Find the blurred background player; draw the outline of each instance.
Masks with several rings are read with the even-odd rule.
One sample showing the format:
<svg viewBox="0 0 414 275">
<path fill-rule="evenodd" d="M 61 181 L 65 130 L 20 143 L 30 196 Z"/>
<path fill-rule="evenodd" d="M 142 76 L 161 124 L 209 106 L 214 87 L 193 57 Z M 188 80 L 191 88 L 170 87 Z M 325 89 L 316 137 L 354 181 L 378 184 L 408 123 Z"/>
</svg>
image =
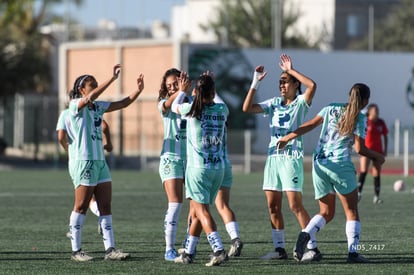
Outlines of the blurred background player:
<svg viewBox="0 0 414 275">
<path fill-rule="evenodd" d="M 388 129 L 383 119 L 379 118 L 379 107 L 375 104 L 370 104 L 367 108 L 367 130 L 366 134 L 365 143 L 366 147 L 379 153 L 385 156 L 387 155 L 388 141 Z M 360 158 L 360 173 L 358 183 L 358 200 L 360 200 L 362 196 L 362 192 L 366 177 L 371 161 L 371 159 L 361 155 Z M 372 166 L 372 173 L 374 184 L 374 193 L 373 204 L 380 204 L 383 202 L 380 198 L 381 180 L 381 167 Z"/>
</svg>

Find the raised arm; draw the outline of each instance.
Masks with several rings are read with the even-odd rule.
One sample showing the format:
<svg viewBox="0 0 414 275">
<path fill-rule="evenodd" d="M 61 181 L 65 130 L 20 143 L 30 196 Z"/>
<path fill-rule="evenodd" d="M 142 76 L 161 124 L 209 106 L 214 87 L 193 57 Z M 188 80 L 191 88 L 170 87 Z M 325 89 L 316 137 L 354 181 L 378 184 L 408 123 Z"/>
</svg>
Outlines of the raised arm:
<svg viewBox="0 0 414 275">
<path fill-rule="evenodd" d="M 318 116 L 316 116 L 310 120 L 304 123 L 295 130 L 278 140 L 278 147 L 281 149 L 285 147 L 289 141 L 302 135 L 312 130 L 324 122 L 322 117 L 317 115 Z"/>
<path fill-rule="evenodd" d="M 111 102 L 110 106 L 109 107 L 106 111 L 106 112 L 110 112 L 118 110 L 126 107 L 136 100 L 143 90 L 144 88 L 144 75 L 140 74 L 137 79 L 137 89 L 132 93 L 128 96 L 119 101 Z"/>
<path fill-rule="evenodd" d="M 280 58 L 280 62 L 279 65 L 282 70 L 287 73 L 293 76 L 294 77 L 306 87 L 306 89 L 304 93 L 304 97 L 309 106 L 310 105 L 311 105 L 313 97 L 314 97 L 316 90 L 317 86 L 315 82 L 313 80 L 294 69 L 292 63 L 290 56 L 286 55 L 287 54 L 282 54 Z"/>
<path fill-rule="evenodd" d="M 259 104 L 253 103 L 255 94 L 258 89 L 261 80 L 266 76 L 267 73 L 268 72 L 264 71 L 264 66 L 257 66 L 253 75 L 253 79 L 251 85 L 251 86 L 245 98 L 242 108 L 243 112 L 252 113 L 263 113 L 263 109 L 262 108 Z"/>
<path fill-rule="evenodd" d="M 188 90 L 191 88 L 192 82 L 189 78 L 187 73 L 182 71 L 178 80 L 178 85 L 179 89 L 178 92 L 177 92 L 173 94 L 164 102 L 163 107 L 163 111 L 164 113 L 171 109 L 174 101 L 180 92 L 185 92 L 185 95 L 181 95 L 182 97 L 179 104 L 183 102 L 184 99 L 187 95 Z"/>
<path fill-rule="evenodd" d="M 118 78 L 120 71 L 121 66 L 122 65 L 118 64 L 114 66 L 113 70 L 113 74 L 111 78 L 100 85 L 93 90 L 87 95 L 86 95 L 80 100 L 79 101 L 78 105 L 78 109 L 81 109 L 86 106 L 89 102 L 93 102 L 95 100 L 108 88 L 110 84 Z"/>
</svg>

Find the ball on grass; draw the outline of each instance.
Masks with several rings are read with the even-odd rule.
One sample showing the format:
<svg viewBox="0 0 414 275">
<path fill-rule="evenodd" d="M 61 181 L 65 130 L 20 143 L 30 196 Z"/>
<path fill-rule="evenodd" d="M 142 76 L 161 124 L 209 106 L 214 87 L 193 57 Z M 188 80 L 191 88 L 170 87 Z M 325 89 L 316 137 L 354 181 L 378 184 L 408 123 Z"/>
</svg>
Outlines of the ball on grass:
<svg viewBox="0 0 414 275">
<path fill-rule="evenodd" d="M 393 188 L 395 192 L 399 192 L 404 191 L 405 187 L 405 184 L 403 180 L 398 180 L 394 182 Z"/>
</svg>

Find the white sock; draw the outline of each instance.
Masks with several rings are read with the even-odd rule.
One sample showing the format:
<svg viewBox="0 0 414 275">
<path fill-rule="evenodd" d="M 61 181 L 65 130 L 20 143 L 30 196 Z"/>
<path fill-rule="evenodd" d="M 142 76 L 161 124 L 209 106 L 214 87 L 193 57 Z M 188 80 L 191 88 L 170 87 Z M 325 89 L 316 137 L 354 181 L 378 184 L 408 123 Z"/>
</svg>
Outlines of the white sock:
<svg viewBox="0 0 414 275">
<path fill-rule="evenodd" d="M 355 252 L 357 252 L 357 248 L 359 243 L 360 233 L 360 222 L 355 220 L 351 221 L 347 221 L 346 224 L 346 233 L 348 246 L 348 250 L 350 253 Z"/>
<path fill-rule="evenodd" d="M 81 249 L 81 245 L 82 229 L 84 222 L 86 216 L 82 214 L 72 211 L 70 217 L 69 228 L 71 236 L 71 241 L 72 251 L 78 251 Z"/>
<path fill-rule="evenodd" d="M 325 226 L 326 222 L 326 221 L 323 216 L 319 215 L 315 215 L 309 222 L 305 229 L 302 231 L 309 233 L 310 237 L 310 239 L 307 245 L 308 250 L 309 249 L 313 249 L 317 247 L 316 237 L 316 233 L 318 232 Z"/>
<path fill-rule="evenodd" d="M 90 211 L 95 215 L 99 217 L 100 215 L 100 214 L 97 203 L 98 202 L 94 201 L 90 203 L 89 206 Z"/>
<path fill-rule="evenodd" d="M 112 215 L 107 215 L 103 216 L 100 216 L 99 219 L 99 223 L 102 229 L 102 236 L 104 244 L 105 250 L 106 250 L 111 247 L 115 247 L 114 235 L 112 225 Z"/>
<path fill-rule="evenodd" d="M 222 242 L 222 241 L 218 232 L 216 231 L 214 231 L 207 235 L 207 238 L 210 245 L 214 253 L 216 252 L 224 249 Z"/>
<path fill-rule="evenodd" d="M 198 243 L 199 239 L 199 237 L 195 236 L 188 235 L 187 240 L 186 238 L 185 251 L 187 254 L 191 254 L 194 255 L 195 253 L 196 247 Z"/>
<path fill-rule="evenodd" d="M 169 202 L 171 203 L 168 203 L 168 208 L 165 216 L 164 223 L 164 229 L 166 246 L 165 249 L 167 251 L 174 248 L 176 239 L 178 223 L 178 219 L 181 211 L 182 203 L 173 202 Z"/>
<path fill-rule="evenodd" d="M 276 248 L 280 247 L 281 248 L 285 248 L 285 242 L 284 229 L 272 229 L 272 238 L 275 249 Z"/>
<path fill-rule="evenodd" d="M 227 233 L 229 234 L 231 240 L 236 239 L 234 238 L 239 238 L 239 231 L 238 222 L 234 221 L 230 222 L 225 225 Z"/>
</svg>

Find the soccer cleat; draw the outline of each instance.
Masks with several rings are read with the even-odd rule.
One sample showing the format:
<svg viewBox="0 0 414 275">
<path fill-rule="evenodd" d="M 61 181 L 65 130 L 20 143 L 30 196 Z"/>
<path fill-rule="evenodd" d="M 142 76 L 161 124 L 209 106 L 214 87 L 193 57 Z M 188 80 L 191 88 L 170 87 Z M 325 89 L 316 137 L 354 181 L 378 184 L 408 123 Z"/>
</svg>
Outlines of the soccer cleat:
<svg viewBox="0 0 414 275">
<path fill-rule="evenodd" d="M 361 255 L 355 252 L 351 252 L 353 253 L 349 253 L 347 260 L 347 263 L 369 263 L 369 260 Z"/>
<path fill-rule="evenodd" d="M 87 255 L 85 251 L 80 250 L 78 251 L 72 252 L 71 260 L 79 262 L 84 262 L 93 260 L 93 257 Z"/>
<path fill-rule="evenodd" d="M 171 249 L 165 252 L 165 257 L 164 257 L 166 261 L 174 261 L 179 255 L 175 249 Z"/>
<path fill-rule="evenodd" d="M 228 260 L 228 256 L 226 252 L 224 250 L 220 250 L 220 251 L 215 252 L 213 256 L 211 258 L 209 262 L 204 265 L 206 266 L 217 266 L 224 262 Z"/>
<path fill-rule="evenodd" d="M 305 262 L 320 261 L 322 259 L 322 255 L 318 249 L 316 247 L 315 249 L 311 249 L 303 254 L 301 261 L 301 262 Z"/>
<path fill-rule="evenodd" d="M 177 263 L 188 264 L 193 263 L 194 257 L 194 255 L 189 254 L 185 253 L 185 251 L 173 260 L 175 261 L 173 262 Z"/>
<path fill-rule="evenodd" d="M 302 258 L 304 253 L 306 244 L 307 244 L 310 239 L 310 237 L 309 233 L 305 232 L 301 232 L 298 237 L 296 244 L 294 248 L 293 255 L 294 259 L 298 261 L 301 261 Z"/>
<path fill-rule="evenodd" d="M 382 204 L 383 202 L 378 196 L 374 196 L 373 200 L 373 204 Z"/>
<path fill-rule="evenodd" d="M 288 259 L 288 256 L 284 248 L 278 247 L 274 249 L 275 250 L 261 257 L 260 259 L 265 260 L 269 260 Z"/>
<path fill-rule="evenodd" d="M 130 257 L 130 255 L 129 253 L 125 253 L 120 250 L 114 249 L 116 248 L 110 247 L 112 248 L 107 249 L 105 255 L 104 260 L 125 260 Z"/>
<path fill-rule="evenodd" d="M 228 256 L 231 257 L 237 257 L 241 255 L 241 251 L 243 247 L 243 242 L 238 238 L 234 238 L 236 239 L 232 240 L 232 244 L 228 253 Z"/>
</svg>

